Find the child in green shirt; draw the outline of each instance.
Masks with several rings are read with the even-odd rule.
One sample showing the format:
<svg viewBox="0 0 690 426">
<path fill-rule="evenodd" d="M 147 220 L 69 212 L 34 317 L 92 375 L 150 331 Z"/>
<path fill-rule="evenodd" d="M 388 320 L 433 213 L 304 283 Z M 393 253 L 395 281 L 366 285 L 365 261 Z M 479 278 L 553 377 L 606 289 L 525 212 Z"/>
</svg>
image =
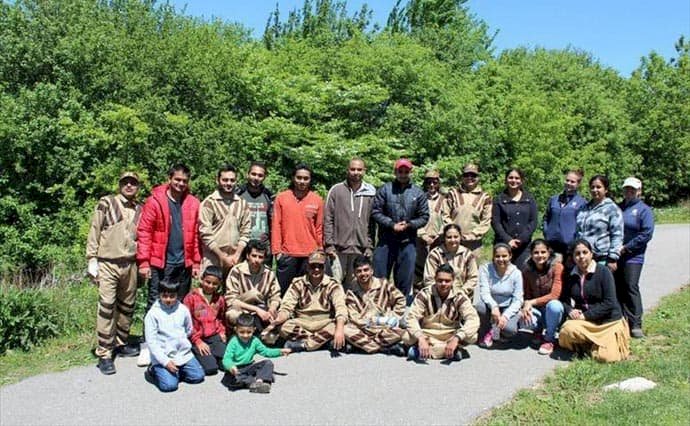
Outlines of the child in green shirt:
<svg viewBox="0 0 690 426">
<path fill-rule="evenodd" d="M 238 317 L 235 328 L 235 334 L 227 346 L 223 361 L 226 372 L 221 383 L 232 390 L 248 387 L 250 392 L 259 393 L 270 393 L 271 384 L 274 380 L 273 372 L 274 366 L 271 360 L 264 360 L 254 363 L 253 359 L 256 353 L 268 358 L 278 357 L 282 355 L 286 356 L 292 351 L 288 349 L 281 349 L 267 348 L 255 334 L 255 319 L 249 314 L 243 313 Z"/>
</svg>

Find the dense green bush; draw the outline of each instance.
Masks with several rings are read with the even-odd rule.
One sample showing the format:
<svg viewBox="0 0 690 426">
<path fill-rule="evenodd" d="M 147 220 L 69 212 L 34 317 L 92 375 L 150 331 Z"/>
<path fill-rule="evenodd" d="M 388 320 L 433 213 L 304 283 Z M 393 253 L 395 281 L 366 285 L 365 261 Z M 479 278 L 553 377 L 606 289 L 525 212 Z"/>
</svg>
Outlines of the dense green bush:
<svg viewBox="0 0 690 426">
<path fill-rule="evenodd" d="M 321 192 L 343 177 L 346 161 L 355 154 L 368 160 L 368 180 L 377 185 L 392 178 L 392 161 L 404 154 L 421 166 L 416 178 L 427 168 L 439 167 L 446 182 L 455 180 L 464 161 L 476 161 L 483 168 L 482 184 L 494 193 L 502 188 L 503 172 L 513 164 L 527 172 L 527 185 L 542 205 L 548 196 L 561 189 L 562 173 L 570 167 L 582 167 L 587 174 L 608 173 L 616 191 L 623 177 L 634 172 L 644 181 L 646 197 L 656 205 L 675 203 L 690 195 L 690 44 L 680 38 L 676 57 L 669 60 L 651 54 L 629 80 L 600 64 L 587 53 L 571 50 L 513 49 L 493 58 L 487 24 L 473 17 L 462 0 L 398 2 L 386 28 L 370 28 L 367 7 L 348 18 L 343 1 L 311 0 L 284 21 L 274 14 L 263 41 L 252 39 L 241 25 L 181 16 L 170 4 L 136 0 L 0 0 L 0 275 L 23 269 L 41 271 L 56 263 L 81 268 L 90 213 L 97 198 L 114 190 L 118 174 L 127 167 L 138 171 L 144 178 L 142 197 L 165 178 L 165 170 L 174 162 L 183 160 L 193 168 L 192 191 L 201 198 L 213 191 L 215 170 L 226 160 L 245 168 L 250 159 L 262 159 L 270 165 L 268 183 L 275 191 L 286 187 L 291 167 L 304 160 L 314 168 L 316 188 Z"/>
<path fill-rule="evenodd" d="M 0 355 L 10 349 L 17 349 L 28 350 L 34 345 L 50 337 L 60 334 L 60 313 L 52 302 L 51 297 L 41 290 L 35 290 L 10 288 L 0 292 Z"/>
</svg>

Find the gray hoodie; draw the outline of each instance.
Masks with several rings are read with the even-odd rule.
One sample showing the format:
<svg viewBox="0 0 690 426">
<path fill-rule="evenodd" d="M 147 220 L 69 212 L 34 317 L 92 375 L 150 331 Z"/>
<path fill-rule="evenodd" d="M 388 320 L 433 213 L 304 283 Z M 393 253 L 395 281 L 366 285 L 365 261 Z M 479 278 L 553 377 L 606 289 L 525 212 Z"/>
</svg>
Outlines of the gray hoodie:
<svg viewBox="0 0 690 426">
<path fill-rule="evenodd" d="M 344 253 L 362 253 L 367 249 L 371 249 L 373 245 L 374 222 L 371 218 L 371 212 L 376 191 L 373 185 L 363 182 L 357 191 L 353 191 L 345 180 L 335 185 L 330 189 L 325 203 L 324 226 L 324 242 L 325 248 L 333 247 L 338 251 Z"/>
<path fill-rule="evenodd" d="M 157 300 L 145 316 L 145 339 L 150 351 L 152 364 L 159 364 L 165 366 L 171 359 L 175 365 L 182 366 L 191 360 L 194 356 L 191 350 L 192 345 L 188 338 L 192 331 L 192 321 L 190 313 L 187 307 L 178 301 L 170 307 Z"/>
</svg>

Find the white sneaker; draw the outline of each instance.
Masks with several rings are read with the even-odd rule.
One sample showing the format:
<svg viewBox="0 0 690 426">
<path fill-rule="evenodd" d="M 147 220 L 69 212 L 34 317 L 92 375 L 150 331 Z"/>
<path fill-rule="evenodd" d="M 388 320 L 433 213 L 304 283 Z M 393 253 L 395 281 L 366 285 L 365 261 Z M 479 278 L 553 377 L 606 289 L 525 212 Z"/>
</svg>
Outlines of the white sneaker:
<svg viewBox="0 0 690 426">
<path fill-rule="evenodd" d="M 137 359 L 137 366 L 141 367 L 145 367 L 149 365 L 151 363 L 150 358 L 150 352 L 146 343 L 147 342 L 142 342 L 140 345 L 140 353 Z"/>
</svg>

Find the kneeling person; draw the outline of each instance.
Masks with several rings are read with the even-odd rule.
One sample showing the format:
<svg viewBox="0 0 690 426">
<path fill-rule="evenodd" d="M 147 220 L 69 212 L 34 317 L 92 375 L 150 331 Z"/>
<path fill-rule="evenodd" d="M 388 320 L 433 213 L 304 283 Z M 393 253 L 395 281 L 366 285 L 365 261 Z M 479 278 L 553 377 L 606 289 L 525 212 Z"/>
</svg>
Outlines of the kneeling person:
<svg viewBox="0 0 690 426">
<path fill-rule="evenodd" d="M 294 279 L 290 285 L 282 301 L 277 319 L 272 323 L 273 328 L 281 324 L 280 336 L 286 340 L 285 347 L 297 352 L 304 350 L 312 351 L 318 349 L 333 339 L 333 349 L 340 350 L 345 346 L 344 327 L 348 317 L 343 289 L 339 282 L 324 273 L 326 258 L 324 251 L 318 250 L 309 255 L 307 274 Z"/>
<path fill-rule="evenodd" d="M 262 360 L 258 362 L 253 362 L 254 357 L 257 353 L 268 358 L 274 358 L 283 355 L 287 356 L 291 351 L 290 349 L 267 348 L 254 334 L 256 330 L 254 319 L 250 314 L 243 313 L 237 318 L 235 333 L 228 345 L 223 360 L 223 364 L 227 372 L 222 380 L 223 384 L 232 390 L 241 388 L 249 387 L 250 392 L 261 393 L 269 393 L 274 379 L 273 373 L 274 366 L 271 360 Z"/>
<path fill-rule="evenodd" d="M 192 321 L 190 313 L 187 307 L 178 301 L 179 284 L 163 280 L 158 285 L 159 298 L 152 306 L 145 317 L 145 337 L 151 356 L 151 365 L 146 371 L 145 375 L 147 380 L 153 383 L 163 392 L 169 392 L 177 390 L 180 381 L 191 383 L 201 383 L 204 379 L 204 370 L 191 351 L 192 346 L 187 336 L 192 333 Z"/>
<path fill-rule="evenodd" d="M 349 316 L 349 321 L 345 326 L 345 338 L 351 344 L 369 353 L 381 352 L 395 354 L 403 357 L 404 351 L 400 343 L 403 331 L 397 327 L 406 307 L 406 298 L 396 287 L 384 279 L 374 278 L 371 259 L 364 256 L 359 256 L 352 262 L 356 281 L 346 293 L 346 304 Z"/>
<path fill-rule="evenodd" d="M 211 265 L 203 271 L 200 287 L 194 289 L 184 297 L 183 303 L 189 310 L 192 316 L 192 323 L 193 329 L 190 339 L 193 345 L 192 351 L 204 370 L 206 375 L 215 375 L 218 371 L 226 349 L 225 304 L 224 298 L 217 292 L 222 280 L 222 271 L 219 267 Z"/>
<path fill-rule="evenodd" d="M 450 265 L 444 264 L 439 267 L 435 274 L 435 283 L 421 290 L 416 296 L 409 312 L 406 317 L 408 328 L 404 339 L 406 344 L 411 346 L 407 356 L 411 359 L 425 358 L 461 360 L 462 356 L 459 349 L 463 346 L 476 342 L 479 325 L 479 317 L 471 302 L 464 293 L 453 287 L 455 273 Z"/>
</svg>

